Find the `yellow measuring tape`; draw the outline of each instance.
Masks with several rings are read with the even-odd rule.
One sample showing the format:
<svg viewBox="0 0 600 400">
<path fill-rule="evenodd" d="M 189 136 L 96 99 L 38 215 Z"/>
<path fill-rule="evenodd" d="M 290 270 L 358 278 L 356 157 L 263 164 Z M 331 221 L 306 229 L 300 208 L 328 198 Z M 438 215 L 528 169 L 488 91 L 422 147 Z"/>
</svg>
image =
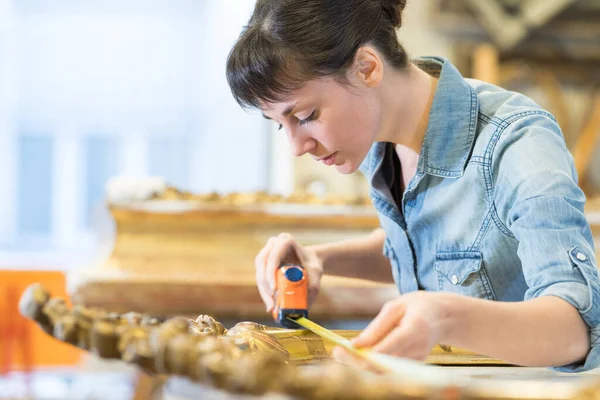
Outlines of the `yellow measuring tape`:
<svg viewBox="0 0 600 400">
<path fill-rule="evenodd" d="M 410 359 L 400 358 L 363 349 L 358 349 L 353 346 L 351 341 L 319 325 L 304 317 L 294 319 L 287 317 L 290 320 L 324 338 L 342 347 L 358 358 L 365 361 L 374 368 L 380 372 L 385 373 L 393 373 L 410 380 L 415 383 L 420 383 L 426 385 L 430 388 L 446 388 L 450 385 L 453 386 L 465 379 L 461 378 L 445 370 L 436 368 Z"/>
<path fill-rule="evenodd" d="M 304 317 L 296 319 L 287 318 L 305 328 L 313 332 L 321 337 L 330 341 L 343 348 L 358 358 L 367 362 L 381 372 L 390 372 L 391 370 L 390 366 L 383 363 L 377 358 L 382 355 L 376 355 L 368 350 L 366 349 L 357 349 L 352 345 L 351 341 L 323 327 Z"/>
</svg>

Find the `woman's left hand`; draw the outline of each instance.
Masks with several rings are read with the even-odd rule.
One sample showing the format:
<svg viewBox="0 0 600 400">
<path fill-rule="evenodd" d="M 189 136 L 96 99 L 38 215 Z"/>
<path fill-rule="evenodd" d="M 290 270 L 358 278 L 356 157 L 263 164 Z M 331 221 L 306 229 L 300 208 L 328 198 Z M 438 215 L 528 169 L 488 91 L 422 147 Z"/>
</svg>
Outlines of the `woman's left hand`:
<svg viewBox="0 0 600 400">
<path fill-rule="evenodd" d="M 420 291 L 403 295 L 385 304 L 378 315 L 361 334 L 352 340 L 353 345 L 358 348 L 368 348 L 375 352 L 422 361 L 428 356 L 434 346 L 444 339 L 448 330 L 447 314 L 448 294 Z M 332 356 L 339 362 L 365 367 L 364 363 L 357 360 L 341 347 L 335 347 Z"/>
</svg>

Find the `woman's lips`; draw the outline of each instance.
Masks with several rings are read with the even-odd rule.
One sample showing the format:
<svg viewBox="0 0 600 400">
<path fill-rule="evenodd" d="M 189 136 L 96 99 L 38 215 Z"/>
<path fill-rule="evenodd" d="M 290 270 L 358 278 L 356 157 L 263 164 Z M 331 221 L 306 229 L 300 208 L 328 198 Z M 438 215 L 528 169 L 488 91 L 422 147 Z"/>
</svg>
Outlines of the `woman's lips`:
<svg viewBox="0 0 600 400">
<path fill-rule="evenodd" d="M 321 160 L 324 164 L 330 166 L 334 164 L 337 153 L 338 152 L 334 152 L 334 153 L 327 157 Z"/>
</svg>

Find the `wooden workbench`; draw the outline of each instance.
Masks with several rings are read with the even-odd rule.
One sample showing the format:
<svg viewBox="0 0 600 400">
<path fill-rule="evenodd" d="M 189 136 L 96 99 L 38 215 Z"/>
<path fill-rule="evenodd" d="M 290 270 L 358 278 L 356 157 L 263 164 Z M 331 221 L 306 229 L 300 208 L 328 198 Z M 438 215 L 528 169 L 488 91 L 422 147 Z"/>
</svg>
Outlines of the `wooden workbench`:
<svg viewBox="0 0 600 400">
<path fill-rule="evenodd" d="M 547 369 L 539 368 L 484 366 L 439 366 L 440 370 L 466 379 L 473 385 L 479 385 L 485 393 L 485 397 L 489 399 L 510 399 L 518 400 L 522 399 L 539 400 L 569 400 L 582 399 L 581 390 L 591 386 L 596 386 L 600 380 L 600 369 L 584 373 L 572 374 L 555 372 Z M 193 383 L 185 379 L 177 377 L 173 377 L 168 379 L 163 388 L 164 400 L 187 400 L 199 398 L 210 398 L 216 400 L 228 400 L 232 399 L 243 400 L 255 399 L 259 397 L 233 395 L 204 385 Z M 261 397 L 262 399 L 277 400 L 293 400 L 285 395 L 274 394 Z M 591 399 L 599 397 L 587 397 Z"/>
</svg>

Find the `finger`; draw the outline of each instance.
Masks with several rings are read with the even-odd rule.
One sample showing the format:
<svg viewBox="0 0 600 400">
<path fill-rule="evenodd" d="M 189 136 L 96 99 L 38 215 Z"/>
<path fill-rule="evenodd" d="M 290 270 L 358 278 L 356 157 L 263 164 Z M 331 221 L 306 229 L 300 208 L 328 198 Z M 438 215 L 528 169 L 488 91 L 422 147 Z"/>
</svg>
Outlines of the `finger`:
<svg viewBox="0 0 600 400">
<path fill-rule="evenodd" d="M 426 361 L 427 357 L 428 357 L 431 350 L 425 352 L 413 346 L 403 350 L 404 351 L 400 354 L 394 354 L 395 356 L 414 360 L 422 362 Z"/>
<path fill-rule="evenodd" d="M 263 290 L 264 289 L 268 289 L 267 283 L 265 277 L 266 260 L 272 248 L 276 242 L 276 238 L 271 237 L 261 251 L 260 251 L 255 259 L 255 267 L 256 279 L 258 287 L 264 286 Z M 264 290 L 262 291 L 268 293 L 268 290 Z"/>
<path fill-rule="evenodd" d="M 283 233 L 277 239 L 266 259 L 265 278 L 268 284 L 269 289 L 271 293 L 275 290 L 275 274 L 277 269 L 286 255 L 292 250 L 293 244 L 290 242 L 294 241 Z"/>
<path fill-rule="evenodd" d="M 353 345 L 357 347 L 373 347 L 379 343 L 384 338 L 397 326 L 404 313 L 405 309 L 403 304 L 397 300 L 385 303 L 380 312 L 377 316 L 357 337 L 352 340 Z"/>
<path fill-rule="evenodd" d="M 319 289 L 317 288 L 310 288 L 309 286 L 308 293 L 308 307 L 311 308 L 317 297 L 319 292 Z"/>
<path fill-rule="evenodd" d="M 335 346 L 332 350 L 331 355 L 334 360 L 338 362 L 343 363 L 344 359 L 345 359 L 346 355 L 343 348 L 339 346 Z"/>
<path fill-rule="evenodd" d="M 419 323 L 421 319 L 415 318 L 405 318 L 400 325 L 396 328 L 379 343 L 373 347 L 373 351 L 408 358 L 423 360 L 429 353 L 432 348 L 427 348 L 427 340 L 429 333 L 427 326 Z"/>
<path fill-rule="evenodd" d="M 309 308 L 313 304 L 319 292 L 320 286 L 320 282 L 322 274 L 319 270 L 313 269 L 306 269 L 308 278 L 308 302 Z"/>
<path fill-rule="evenodd" d="M 257 285 L 262 299 L 266 306 L 268 312 L 273 306 L 273 293 L 269 289 L 268 284 L 265 278 L 266 260 L 277 239 L 273 237 L 268 240 L 266 244 L 261 251 L 260 251 L 255 259 L 255 272 Z"/>
<path fill-rule="evenodd" d="M 265 308 L 267 312 L 271 312 L 273 310 L 274 304 L 274 300 L 272 295 L 268 292 L 266 288 L 266 284 L 262 285 L 258 285 L 258 287 L 259 293 L 265 305 Z"/>
<path fill-rule="evenodd" d="M 287 242 L 288 244 L 287 252 L 282 255 L 282 262 L 286 262 L 304 265 L 304 259 L 300 244 L 295 240 L 291 234 L 287 233 L 280 233 L 278 236 L 278 240 Z"/>
<path fill-rule="evenodd" d="M 369 362 L 354 355 L 342 347 L 336 346 L 332 351 L 332 357 L 335 361 L 340 363 L 346 365 L 358 368 L 375 372 L 381 372 L 373 367 Z"/>
<path fill-rule="evenodd" d="M 308 263 L 306 260 L 305 255 L 301 248 L 300 244 L 290 236 L 287 234 L 282 234 L 283 237 L 289 240 L 289 249 L 297 259 L 299 265 L 303 266 L 306 272 L 308 281 L 308 306 L 310 307 L 315 300 L 319 292 L 320 287 L 320 283 L 322 275 L 322 271 L 314 268 L 308 268 Z"/>
<path fill-rule="evenodd" d="M 413 339 L 411 333 L 415 333 L 412 329 L 406 325 L 402 324 L 394 329 L 382 340 L 376 345 L 372 349 L 374 352 L 399 356 L 404 356 L 411 347 Z"/>
<path fill-rule="evenodd" d="M 341 346 L 335 346 L 332 351 L 332 356 L 334 360 L 338 362 L 346 365 L 350 365 L 357 366 L 361 361 L 355 357 L 349 352 Z"/>
</svg>

